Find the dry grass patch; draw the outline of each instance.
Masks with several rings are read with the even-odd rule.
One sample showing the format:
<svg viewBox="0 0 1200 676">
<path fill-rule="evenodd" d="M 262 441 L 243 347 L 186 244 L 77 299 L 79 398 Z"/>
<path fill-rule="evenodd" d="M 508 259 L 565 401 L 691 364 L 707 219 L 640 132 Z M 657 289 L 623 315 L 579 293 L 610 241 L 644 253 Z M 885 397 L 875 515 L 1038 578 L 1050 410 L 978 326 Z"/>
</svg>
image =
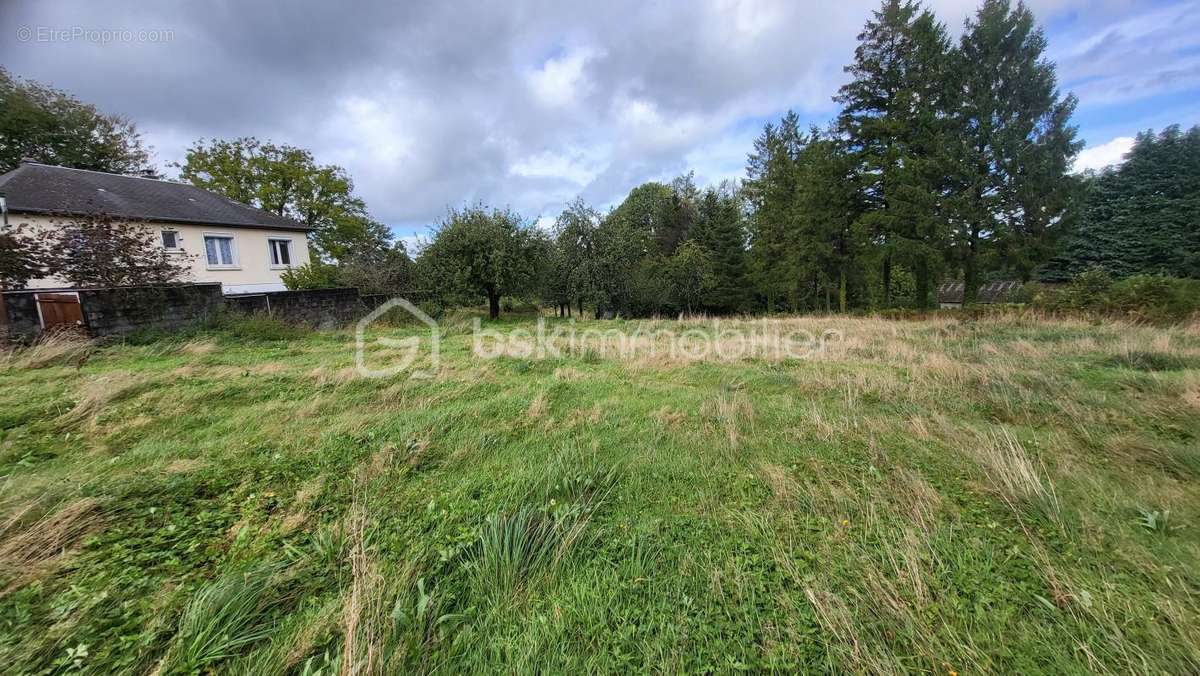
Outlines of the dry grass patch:
<svg viewBox="0 0 1200 676">
<path fill-rule="evenodd" d="M 50 571 L 87 535 L 99 529 L 103 524 L 102 502 L 96 498 L 86 497 L 76 499 L 24 528 L 18 529 L 15 521 L 11 518 L 0 536 L 0 574 L 6 579 L 7 585 L 0 595 L 5 595 L 23 586 L 40 575 Z"/>
<path fill-rule="evenodd" d="M 968 365 L 953 359 L 943 353 L 937 352 L 927 352 L 923 356 L 915 371 L 926 381 L 941 386 L 948 386 L 954 388 L 966 388 L 974 378 L 974 370 Z"/>
<path fill-rule="evenodd" d="M 215 341 L 209 340 L 199 340 L 197 341 L 190 341 L 184 344 L 180 348 L 180 352 L 185 355 L 192 356 L 202 356 L 207 355 L 215 351 L 218 347 Z"/>
<path fill-rule="evenodd" d="M 794 479 L 786 468 L 770 462 L 760 462 L 757 467 L 758 475 L 771 490 L 772 494 L 772 504 L 777 507 L 787 508 L 793 505 L 803 490 L 800 484 Z"/>
<path fill-rule="evenodd" d="M 744 391 L 737 389 L 724 391 L 714 399 L 704 405 L 703 413 L 715 419 L 723 430 L 730 448 L 735 449 L 739 446 L 744 430 L 753 426 L 754 418 L 754 408 L 749 398 Z"/>
<path fill-rule="evenodd" d="M 1061 524 L 1061 507 L 1052 482 L 1043 476 L 1046 472 L 1044 464 L 1031 459 L 1022 444 L 1006 430 L 1001 429 L 999 433 L 994 433 L 974 444 L 972 450 L 977 460 L 983 468 L 995 493 L 1018 515 L 1031 512 L 1043 516 L 1055 523 Z"/>
<path fill-rule="evenodd" d="M 938 522 L 944 504 L 941 496 L 922 474 L 901 465 L 890 475 L 891 491 L 906 517 L 925 534 L 932 533 Z"/>
<path fill-rule="evenodd" d="M 1024 358 L 1031 359 L 1043 359 L 1046 355 L 1046 351 L 1042 348 L 1027 340 L 1022 339 L 1012 342 L 1011 348 L 1014 352 Z"/>
<path fill-rule="evenodd" d="M 324 488 L 324 477 L 317 477 L 305 483 L 298 489 L 291 502 L 288 512 L 281 522 L 280 527 L 283 533 L 290 533 L 298 529 L 308 521 L 309 517 L 308 507 Z"/>
<path fill-rule="evenodd" d="M 1181 389 L 1181 398 L 1185 405 L 1194 411 L 1200 413 L 1200 374 L 1194 372 L 1190 372 L 1183 378 Z"/>
<path fill-rule="evenodd" d="M 89 380 L 81 388 L 75 404 L 71 410 L 61 416 L 59 421 L 64 424 L 77 423 L 89 419 L 93 419 L 108 405 L 136 391 L 149 381 L 148 377 L 127 372 L 112 372 Z"/>
<path fill-rule="evenodd" d="M 9 353 L 7 363 L 11 369 L 35 369 L 57 365 L 73 365 L 78 368 L 87 361 L 96 349 L 93 343 L 72 332 L 59 332 L 42 335 L 32 346 Z"/>
<path fill-rule="evenodd" d="M 546 413 L 548 409 L 548 402 L 545 392 L 539 392 L 530 403 L 526 411 L 526 416 L 531 420 L 540 420 Z"/>
<path fill-rule="evenodd" d="M 673 409 L 665 405 L 652 414 L 652 418 L 662 427 L 669 427 L 677 425 L 683 422 L 687 417 L 686 412 Z"/>
<path fill-rule="evenodd" d="M 805 595 L 821 626 L 833 639 L 830 651 L 841 658 L 841 664 L 831 663 L 830 667 L 848 665 L 851 673 L 896 674 L 905 672 L 886 651 L 879 650 L 869 638 L 861 635 L 860 624 L 848 605 L 839 595 L 827 590 L 808 587 L 805 591 Z"/>
<path fill-rule="evenodd" d="M 359 379 L 361 376 L 356 367 L 351 366 L 337 369 L 322 365 L 315 368 L 309 372 L 308 376 L 317 382 L 318 385 L 333 384 L 343 384 Z"/>
<path fill-rule="evenodd" d="M 833 441 L 836 429 L 833 423 L 827 419 L 826 415 L 817 404 L 813 403 L 804 413 L 804 425 L 791 430 L 793 436 L 800 440 L 805 440 L 813 436 L 826 443 Z"/>
<path fill-rule="evenodd" d="M 205 468 L 209 466 L 209 462 L 203 459 L 191 458 L 179 458 L 172 461 L 163 467 L 163 471 L 168 474 L 181 474 L 188 473 Z"/>
<path fill-rule="evenodd" d="M 585 379 L 586 376 L 583 372 L 573 368 L 567 367 L 560 367 L 555 369 L 553 376 L 556 380 L 567 381 L 577 381 Z"/>
<path fill-rule="evenodd" d="M 598 403 L 589 409 L 573 409 L 567 422 L 568 428 L 581 424 L 589 424 L 594 425 L 599 423 L 603 417 L 603 411 L 600 404 Z"/>
<path fill-rule="evenodd" d="M 256 365 L 250 369 L 250 372 L 257 375 L 272 375 L 287 372 L 289 369 L 286 363 L 280 362 L 268 362 Z"/>
</svg>

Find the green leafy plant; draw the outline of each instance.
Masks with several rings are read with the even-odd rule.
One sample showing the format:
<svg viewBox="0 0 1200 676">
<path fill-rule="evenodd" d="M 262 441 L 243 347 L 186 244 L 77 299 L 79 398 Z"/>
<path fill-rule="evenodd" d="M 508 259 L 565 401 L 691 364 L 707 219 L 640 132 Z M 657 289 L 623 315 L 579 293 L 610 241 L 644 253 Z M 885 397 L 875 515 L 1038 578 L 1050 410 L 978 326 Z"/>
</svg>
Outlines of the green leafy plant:
<svg viewBox="0 0 1200 676">
<path fill-rule="evenodd" d="M 1179 528 L 1179 527 L 1172 524 L 1171 515 L 1171 510 L 1167 509 L 1161 510 L 1153 510 L 1146 508 L 1139 508 L 1139 513 L 1136 523 L 1142 528 L 1152 533 L 1162 535 L 1166 535 Z"/>
</svg>

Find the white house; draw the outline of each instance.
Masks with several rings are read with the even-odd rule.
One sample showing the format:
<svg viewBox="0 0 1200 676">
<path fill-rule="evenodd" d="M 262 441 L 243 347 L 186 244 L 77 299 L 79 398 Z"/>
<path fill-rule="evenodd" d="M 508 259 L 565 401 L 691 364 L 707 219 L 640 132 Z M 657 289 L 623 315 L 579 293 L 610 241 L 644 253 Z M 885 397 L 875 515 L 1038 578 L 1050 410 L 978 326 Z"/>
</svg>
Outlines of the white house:
<svg viewBox="0 0 1200 676">
<path fill-rule="evenodd" d="M 280 272 L 309 262 L 307 235 L 311 229 L 297 221 L 234 201 L 188 184 L 25 162 L 16 169 L 0 176 L 0 193 L 6 200 L 8 225 L 26 224 L 33 233 L 49 231 L 74 217 L 100 214 L 138 224 L 155 232 L 156 239 L 169 254 L 189 258 L 190 275 L 186 282 L 219 282 L 226 294 L 284 290 Z M 30 281 L 28 289 L 65 287 L 65 283 L 52 277 Z"/>
</svg>

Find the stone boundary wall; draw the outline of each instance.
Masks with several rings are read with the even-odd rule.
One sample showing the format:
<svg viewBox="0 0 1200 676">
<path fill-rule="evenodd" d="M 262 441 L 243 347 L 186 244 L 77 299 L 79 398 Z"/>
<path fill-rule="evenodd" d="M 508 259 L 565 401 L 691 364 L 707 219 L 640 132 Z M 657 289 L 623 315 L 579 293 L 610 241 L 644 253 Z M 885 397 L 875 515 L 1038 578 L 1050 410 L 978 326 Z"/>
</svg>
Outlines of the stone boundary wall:
<svg viewBox="0 0 1200 676">
<path fill-rule="evenodd" d="M 260 314 L 284 321 L 325 329 L 352 324 L 389 299 L 387 295 L 362 295 L 354 288 L 286 291 L 222 296 L 220 283 L 201 284 L 93 289 L 31 290 L 2 292 L 2 300 L 7 320 L 0 318 L 0 338 L 18 342 L 31 342 L 43 333 L 36 298 L 37 293 L 70 291 L 78 294 L 84 319 L 84 331 L 92 338 L 120 335 L 143 329 L 171 330 L 206 322 L 223 313 Z"/>
</svg>

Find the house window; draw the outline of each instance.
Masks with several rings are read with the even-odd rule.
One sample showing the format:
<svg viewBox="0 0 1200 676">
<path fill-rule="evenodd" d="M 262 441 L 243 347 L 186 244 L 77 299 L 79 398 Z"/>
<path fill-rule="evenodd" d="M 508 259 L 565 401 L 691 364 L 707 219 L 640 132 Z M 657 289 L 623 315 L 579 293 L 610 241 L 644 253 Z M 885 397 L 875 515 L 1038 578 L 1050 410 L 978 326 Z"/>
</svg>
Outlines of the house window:
<svg viewBox="0 0 1200 676">
<path fill-rule="evenodd" d="M 207 262 L 209 267 L 232 267 L 236 266 L 233 236 L 205 235 L 204 239 Z"/>
<path fill-rule="evenodd" d="M 272 266 L 286 267 L 291 265 L 292 261 L 291 240 L 287 239 L 268 239 L 270 254 L 270 262 Z"/>
<path fill-rule="evenodd" d="M 162 242 L 165 249 L 170 250 L 176 250 L 181 248 L 179 234 L 177 231 L 169 230 L 163 230 L 161 233 Z"/>
</svg>

